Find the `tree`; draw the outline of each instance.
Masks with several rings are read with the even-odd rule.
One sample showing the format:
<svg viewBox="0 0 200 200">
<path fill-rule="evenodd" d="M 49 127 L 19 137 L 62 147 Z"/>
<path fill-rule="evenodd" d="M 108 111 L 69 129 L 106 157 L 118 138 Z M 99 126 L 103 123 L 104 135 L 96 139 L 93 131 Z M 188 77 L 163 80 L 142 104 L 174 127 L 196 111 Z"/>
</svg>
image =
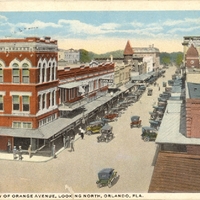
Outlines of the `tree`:
<svg viewBox="0 0 200 200">
<path fill-rule="evenodd" d="M 88 51 L 84 49 L 80 49 L 80 62 L 83 63 L 90 62 L 91 58 L 90 60 L 89 52 Z"/>
<path fill-rule="evenodd" d="M 175 62 L 176 66 L 180 66 L 182 62 L 183 58 L 183 53 L 178 53 L 176 57 L 176 58 Z"/>
</svg>

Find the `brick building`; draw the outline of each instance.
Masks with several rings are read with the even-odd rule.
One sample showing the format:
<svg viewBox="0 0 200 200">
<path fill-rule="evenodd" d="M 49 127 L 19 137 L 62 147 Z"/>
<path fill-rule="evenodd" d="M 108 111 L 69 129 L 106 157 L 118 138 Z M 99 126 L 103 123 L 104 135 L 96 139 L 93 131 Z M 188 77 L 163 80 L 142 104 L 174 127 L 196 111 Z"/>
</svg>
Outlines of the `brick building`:
<svg viewBox="0 0 200 200">
<path fill-rule="evenodd" d="M 23 149 L 27 149 L 29 144 L 32 144 L 32 149 L 38 149 L 44 145 L 44 135 L 39 132 L 40 127 L 55 120 L 58 116 L 58 93 L 57 86 L 58 88 L 57 69 L 57 41 L 53 40 L 49 37 L 41 38 L 33 37 L 29 37 L 24 39 L 1 39 L 0 42 L 0 100 L 0 150 L 6 150 L 8 141 L 10 139 L 12 147 L 21 145 Z"/>
</svg>

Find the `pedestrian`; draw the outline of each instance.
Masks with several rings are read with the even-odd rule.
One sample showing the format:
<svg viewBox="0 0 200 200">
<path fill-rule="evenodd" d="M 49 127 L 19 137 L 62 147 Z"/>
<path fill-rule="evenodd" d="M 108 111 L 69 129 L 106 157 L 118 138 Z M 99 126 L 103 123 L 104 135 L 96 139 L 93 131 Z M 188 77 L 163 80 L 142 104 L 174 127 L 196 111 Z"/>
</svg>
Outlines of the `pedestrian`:
<svg viewBox="0 0 200 200">
<path fill-rule="evenodd" d="M 9 139 L 8 141 L 7 146 L 7 150 L 9 154 L 11 151 L 11 143 Z"/>
<path fill-rule="evenodd" d="M 70 138 L 71 137 L 67 136 L 66 141 L 66 148 L 69 148 L 70 146 Z"/>
<path fill-rule="evenodd" d="M 82 127 L 79 128 L 80 134 L 82 139 L 84 139 L 84 134 L 85 132 L 82 128 Z"/>
<path fill-rule="evenodd" d="M 22 149 L 20 145 L 19 148 L 18 152 L 19 160 L 22 160 L 23 156 L 22 158 Z"/>
<path fill-rule="evenodd" d="M 160 85 L 158 88 L 158 91 L 160 91 Z"/>
<path fill-rule="evenodd" d="M 13 159 L 15 160 L 17 157 L 17 151 L 16 146 L 14 146 L 13 151 Z"/>
<path fill-rule="evenodd" d="M 64 134 L 63 139 L 63 145 L 65 149 L 66 147 L 66 138 Z"/>
<path fill-rule="evenodd" d="M 71 147 L 71 151 L 74 151 L 74 140 L 72 136 L 71 139 L 70 143 Z"/>
<path fill-rule="evenodd" d="M 52 157 L 55 158 L 56 158 L 56 153 L 55 155 L 56 150 L 55 149 L 55 145 L 53 143 L 52 150 Z"/>
<path fill-rule="evenodd" d="M 29 158 L 31 158 L 31 146 L 30 144 L 28 148 Z"/>
</svg>

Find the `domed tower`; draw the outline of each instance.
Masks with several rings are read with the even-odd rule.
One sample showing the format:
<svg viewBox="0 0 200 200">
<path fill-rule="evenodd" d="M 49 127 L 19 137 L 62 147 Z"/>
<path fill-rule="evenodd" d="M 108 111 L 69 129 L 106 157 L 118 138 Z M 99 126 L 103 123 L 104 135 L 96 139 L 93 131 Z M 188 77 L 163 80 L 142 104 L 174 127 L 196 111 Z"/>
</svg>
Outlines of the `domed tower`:
<svg viewBox="0 0 200 200">
<path fill-rule="evenodd" d="M 124 63 L 127 64 L 129 60 L 132 60 L 133 54 L 133 50 L 130 44 L 130 41 L 128 40 L 125 48 L 124 51 L 123 56 L 124 54 Z"/>
<path fill-rule="evenodd" d="M 199 54 L 197 50 L 194 46 L 193 43 L 188 49 L 185 57 L 186 61 L 186 67 L 190 68 L 192 67 L 196 68 L 200 68 L 199 63 Z"/>
</svg>

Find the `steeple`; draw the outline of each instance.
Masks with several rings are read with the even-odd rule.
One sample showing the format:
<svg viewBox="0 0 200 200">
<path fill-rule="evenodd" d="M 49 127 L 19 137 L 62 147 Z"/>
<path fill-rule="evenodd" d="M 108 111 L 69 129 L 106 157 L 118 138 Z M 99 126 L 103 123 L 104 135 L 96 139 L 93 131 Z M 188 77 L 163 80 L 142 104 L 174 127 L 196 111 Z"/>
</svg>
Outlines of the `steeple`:
<svg viewBox="0 0 200 200">
<path fill-rule="evenodd" d="M 130 42 L 128 39 L 126 46 L 124 50 L 124 55 L 123 53 L 124 56 L 133 55 L 133 50 L 130 44 Z"/>
</svg>

